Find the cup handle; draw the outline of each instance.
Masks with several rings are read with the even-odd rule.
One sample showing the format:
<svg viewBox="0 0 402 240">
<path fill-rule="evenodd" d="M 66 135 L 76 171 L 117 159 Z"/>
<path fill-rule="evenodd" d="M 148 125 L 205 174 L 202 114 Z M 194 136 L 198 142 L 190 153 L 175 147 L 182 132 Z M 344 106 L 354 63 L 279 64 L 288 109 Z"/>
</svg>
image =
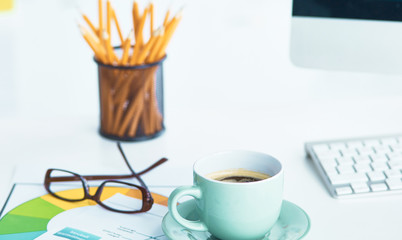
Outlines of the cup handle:
<svg viewBox="0 0 402 240">
<path fill-rule="evenodd" d="M 177 209 L 178 200 L 182 197 L 187 195 L 193 197 L 197 199 L 201 199 L 202 193 L 199 187 L 195 186 L 183 186 L 174 190 L 169 197 L 168 203 L 168 207 L 171 214 L 174 219 L 180 224 L 186 228 L 197 231 L 207 231 L 207 227 L 206 226 L 203 222 L 199 221 L 191 221 L 186 219 L 181 216 Z"/>
</svg>

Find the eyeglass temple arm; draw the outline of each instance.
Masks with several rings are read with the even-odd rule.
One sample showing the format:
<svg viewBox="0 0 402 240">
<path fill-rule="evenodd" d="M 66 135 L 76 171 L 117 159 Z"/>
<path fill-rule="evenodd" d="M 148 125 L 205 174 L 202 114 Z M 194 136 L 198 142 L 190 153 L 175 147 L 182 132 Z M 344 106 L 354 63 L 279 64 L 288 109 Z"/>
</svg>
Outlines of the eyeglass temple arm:
<svg viewBox="0 0 402 240">
<path fill-rule="evenodd" d="M 129 164 L 126 162 L 132 174 L 126 175 L 100 175 L 92 176 L 94 175 L 89 176 L 85 176 L 85 174 L 83 177 L 88 180 L 96 180 L 115 179 L 124 179 L 131 178 L 137 176 L 135 175 L 140 176 L 148 172 L 162 164 L 168 160 L 167 158 L 163 158 L 159 160 L 158 161 L 147 168 L 138 173 L 135 173 Z M 75 177 L 61 177 L 59 178 L 64 178 L 62 179 L 67 180 L 67 178 L 70 180 L 78 180 L 80 179 L 75 179 Z"/>
<path fill-rule="evenodd" d="M 100 180 L 119 179 L 125 179 L 135 177 L 131 174 L 129 175 L 83 175 L 82 177 L 87 180 Z M 50 182 L 55 182 L 74 181 L 80 181 L 82 180 L 78 177 L 72 176 L 60 176 L 58 177 L 50 177 L 48 178 L 52 181 Z"/>
<path fill-rule="evenodd" d="M 159 160 L 147 168 L 136 174 L 138 175 L 142 175 L 148 172 L 162 164 L 168 160 L 167 158 L 163 158 Z"/>
<path fill-rule="evenodd" d="M 142 175 L 162 164 L 168 160 L 167 158 L 162 158 L 155 163 L 150 166 L 142 171 L 138 173 L 133 172 L 131 167 L 128 163 L 129 168 L 132 173 L 133 174 L 123 175 L 84 175 L 81 177 L 83 177 L 87 180 L 96 180 L 117 179 L 125 179 L 135 177 L 135 175 L 141 176 Z M 61 176 L 59 177 L 51 177 L 51 178 L 53 182 L 72 181 L 78 181 L 81 179 L 78 177 Z"/>
<path fill-rule="evenodd" d="M 155 163 L 150 166 L 142 171 L 138 173 L 135 173 L 135 172 L 129 163 L 125 155 L 125 154 L 122 149 L 121 146 L 120 142 L 117 142 L 117 145 L 120 152 L 127 166 L 132 174 L 135 175 L 141 176 L 142 175 L 157 167 L 162 164 L 168 160 L 167 158 L 163 158 L 159 160 Z"/>
<path fill-rule="evenodd" d="M 125 154 L 122 149 L 121 146 L 120 142 L 117 142 L 117 145 L 120 152 L 125 162 L 129 169 L 132 173 L 137 179 L 143 187 L 148 189 L 146 185 L 141 178 L 140 175 L 145 173 L 149 171 L 158 166 L 166 161 L 168 160 L 165 158 L 160 159 L 160 160 L 152 165 L 146 169 L 140 172 L 140 174 L 135 173 L 135 172 L 129 163 L 125 155 Z"/>
<path fill-rule="evenodd" d="M 119 141 L 118 143 L 118 147 L 122 155 L 125 162 L 129 169 L 132 174 L 128 175 L 85 175 L 81 177 L 83 177 L 87 180 L 95 180 L 116 179 L 125 179 L 143 175 L 144 174 L 148 172 L 162 164 L 168 160 L 167 158 L 162 158 L 147 168 L 138 173 L 135 173 L 128 161 L 124 153 L 121 148 Z M 73 177 L 61 176 L 59 177 L 51 177 L 52 181 L 56 182 L 57 181 L 72 181 L 76 180 L 77 181 L 81 179 L 78 177 Z"/>
</svg>

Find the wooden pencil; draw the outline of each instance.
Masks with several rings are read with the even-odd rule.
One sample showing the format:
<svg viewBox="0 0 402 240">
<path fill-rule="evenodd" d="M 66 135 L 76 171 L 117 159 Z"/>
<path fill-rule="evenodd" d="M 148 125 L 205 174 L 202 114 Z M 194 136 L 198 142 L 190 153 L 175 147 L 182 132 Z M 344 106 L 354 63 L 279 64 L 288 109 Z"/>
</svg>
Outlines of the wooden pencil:
<svg viewBox="0 0 402 240">
<path fill-rule="evenodd" d="M 96 59 L 97 59 L 103 62 L 106 62 L 105 54 L 96 35 L 91 34 L 90 32 L 81 25 L 79 25 L 79 30 L 80 28 L 81 33 L 86 41 L 93 51 Z"/>
<path fill-rule="evenodd" d="M 138 125 L 140 118 L 140 117 L 143 112 L 144 107 L 144 103 L 142 102 L 140 102 L 134 114 L 133 115 L 132 122 L 130 126 L 129 127 L 128 132 L 128 136 L 131 137 L 135 137 L 136 133 L 138 129 Z"/>
<path fill-rule="evenodd" d="M 101 40 L 103 33 L 103 5 L 102 0 L 98 0 L 98 15 L 99 17 L 98 16 L 99 23 L 98 36 Z"/>
<path fill-rule="evenodd" d="M 109 64 L 113 64 L 114 60 L 113 55 L 113 49 L 110 44 L 109 37 L 109 36 L 105 30 L 103 31 L 102 40 L 103 46 L 106 50 L 106 54 Z"/>
<path fill-rule="evenodd" d="M 101 76 L 100 83 L 100 87 L 102 107 L 101 109 L 102 113 L 104 119 L 103 120 L 104 125 L 102 127 L 103 132 L 110 134 L 110 126 L 112 122 L 112 114 L 111 107 L 112 109 L 110 94 L 111 89 L 109 85 L 109 79 L 110 77 L 106 68 L 105 67 L 101 67 L 100 72 Z"/>
<path fill-rule="evenodd" d="M 116 28 L 117 29 L 121 44 L 120 47 L 123 47 L 124 41 L 123 35 L 118 21 L 116 14 L 114 9 L 112 7 L 112 15 Z"/>
<path fill-rule="evenodd" d="M 131 42 L 133 37 L 134 32 L 135 31 L 131 30 L 124 44 L 123 45 L 123 52 L 122 57 L 119 63 L 121 64 L 119 65 L 125 66 L 127 64 L 129 55 L 129 51 L 131 46 Z"/>
<path fill-rule="evenodd" d="M 108 35 L 108 39 L 110 46 L 111 44 L 111 20 L 112 18 L 111 5 L 109 0 L 107 0 L 106 3 L 107 4 L 106 7 L 106 31 Z"/>
<path fill-rule="evenodd" d="M 137 78 L 138 72 L 136 71 L 132 71 L 131 73 L 126 75 L 123 79 L 123 77 L 120 79 L 125 80 L 120 82 L 120 85 L 116 87 L 115 96 L 115 116 L 113 128 L 113 132 L 116 133 L 118 132 L 120 124 L 121 124 L 121 119 L 126 110 L 125 106 L 127 101 L 128 101 L 129 91 L 132 90 L 131 85 L 133 85 L 133 81 Z"/>
<path fill-rule="evenodd" d="M 154 4 L 152 3 L 150 3 L 149 7 L 150 11 L 149 9 L 150 15 L 150 35 L 151 37 L 154 31 L 153 28 L 154 30 Z"/>
<path fill-rule="evenodd" d="M 149 94 L 149 108 L 148 112 L 149 116 L 149 128 L 150 134 L 153 134 L 155 131 L 156 126 L 155 125 L 156 119 L 156 115 L 158 111 L 157 108 L 155 108 L 156 103 L 155 96 L 154 92 L 156 91 L 155 83 L 155 79 L 154 76 L 151 76 L 151 77 L 148 90 Z"/>
<path fill-rule="evenodd" d="M 82 16 L 85 21 L 89 27 L 90 27 L 94 34 L 98 35 L 98 30 L 96 28 L 87 16 L 87 15 L 82 13 Z"/>
<path fill-rule="evenodd" d="M 153 62 L 156 57 L 158 53 L 158 49 L 159 49 L 163 41 L 163 35 L 159 35 L 154 42 L 149 54 L 146 58 L 145 63 L 149 64 Z"/>
<path fill-rule="evenodd" d="M 138 24 L 138 32 L 135 37 L 135 44 L 132 57 L 130 64 L 130 65 L 134 65 L 135 62 L 138 56 L 140 49 L 142 46 L 142 40 L 143 38 L 142 33 L 147 15 L 148 11 L 149 11 L 148 8 L 145 8 L 139 23 Z"/>
<path fill-rule="evenodd" d="M 133 19 L 133 26 L 135 33 L 135 35 L 137 35 L 138 29 L 137 24 L 138 26 L 139 19 L 140 21 L 139 10 L 138 3 L 135 1 L 134 0 L 132 13 Z"/>
<path fill-rule="evenodd" d="M 166 13 L 163 24 L 163 27 L 166 27 L 167 25 L 170 14 L 170 10 L 169 9 Z"/>
<path fill-rule="evenodd" d="M 135 60 L 134 65 L 139 65 L 144 63 L 145 59 L 149 53 L 154 44 L 157 39 L 161 37 L 163 28 L 162 30 L 160 27 L 159 29 L 155 31 L 155 32 L 150 38 L 146 44 L 138 55 L 138 56 Z"/>
<path fill-rule="evenodd" d="M 154 61 L 160 60 L 165 54 L 166 49 L 181 19 L 181 15 L 177 16 L 179 17 L 174 17 L 171 24 L 166 31 L 163 41 L 160 47 L 157 51 L 157 53 L 156 58 L 152 59 Z"/>
<path fill-rule="evenodd" d="M 144 91 L 140 91 L 134 101 L 131 102 L 127 108 L 127 110 L 120 127 L 119 131 L 117 132 L 118 136 L 124 136 L 124 134 L 127 130 L 127 128 L 135 113 L 136 109 L 141 102 L 142 99 L 144 95 Z"/>
</svg>

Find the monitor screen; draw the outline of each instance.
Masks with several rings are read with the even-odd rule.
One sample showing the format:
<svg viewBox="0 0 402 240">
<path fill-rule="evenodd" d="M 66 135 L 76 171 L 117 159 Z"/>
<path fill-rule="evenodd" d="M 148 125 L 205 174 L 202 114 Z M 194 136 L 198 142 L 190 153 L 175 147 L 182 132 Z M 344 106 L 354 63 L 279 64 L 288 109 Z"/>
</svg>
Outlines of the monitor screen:
<svg viewBox="0 0 402 240">
<path fill-rule="evenodd" d="M 318 17 L 341 18 L 357 19 L 378 20 L 398 21 L 402 21 L 402 0 L 293 0 L 293 16 Z"/>
</svg>

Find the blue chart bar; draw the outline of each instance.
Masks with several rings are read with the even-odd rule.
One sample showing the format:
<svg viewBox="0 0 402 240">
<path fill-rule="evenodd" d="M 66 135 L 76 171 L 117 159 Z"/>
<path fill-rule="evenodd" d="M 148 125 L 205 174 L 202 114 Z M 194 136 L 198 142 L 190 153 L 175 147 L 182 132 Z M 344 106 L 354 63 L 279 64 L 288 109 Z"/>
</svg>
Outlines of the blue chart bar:
<svg viewBox="0 0 402 240">
<path fill-rule="evenodd" d="M 37 232 L 19 233 L 14 234 L 0 235 L 0 240 L 23 240 L 21 239 L 28 240 L 32 240 L 38 237 L 46 232 L 47 231 L 37 231 Z"/>
</svg>

